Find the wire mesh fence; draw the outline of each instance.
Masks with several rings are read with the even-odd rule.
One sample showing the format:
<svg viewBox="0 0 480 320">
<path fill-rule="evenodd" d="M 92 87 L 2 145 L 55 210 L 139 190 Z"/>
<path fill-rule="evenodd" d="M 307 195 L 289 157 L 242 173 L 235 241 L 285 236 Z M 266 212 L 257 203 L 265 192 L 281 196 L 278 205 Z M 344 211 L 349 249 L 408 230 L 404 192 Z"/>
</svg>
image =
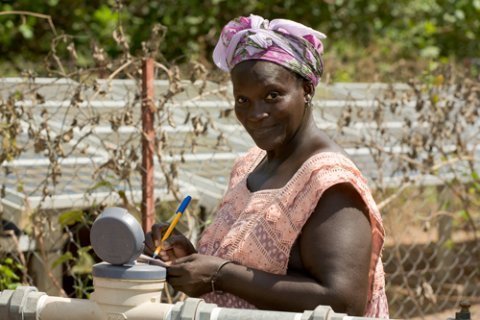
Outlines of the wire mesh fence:
<svg viewBox="0 0 480 320">
<path fill-rule="evenodd" d="M 317 125 L 344 148 L 368 179 L 383 214 L 387 235 L 384 259 L 391 318 L 421 317 L 456 306 L 463 298 L 480 304 L 480 250 L 478 227 L 480 219 L 480 124 L 478 112 L 480 84 L 448 71 L 410 84 L 347 84 L 319 85 L 313 105 Z M 0 254 L 2 271 L 1 290 L 20 282 L 34 285 L 43 291 L 77 297 L 87 297 L 92 290 L 90 270 L 96 258 L 89 244 L 88 230 L 95 217 L 107 206 L 123 206 L 141 220 L 142 178 L 142 124 L 141 107 L 144 98 L 141 82 L 141 60 L 129 57 L 105 78 L 89 70 L 56 78 L 4 78 L 0 80 L 1 183 L 2 231 Z M 170 203 L 189 193 L 195 202 L 181 226 L 194 242 L 211 218 L 228 182 L 230 168 L 234 160 L 253 146 L 253 142 L 234 117 L 230 83 L 210 81 L 206 70 L 200 65 L 193 65 L 188 76 L 181 76 L 178 69 L 157 62 L 155 79 L 152 106 L 155 115 L 154 164 L 154 194 L 157 220 L 167 220 L 170 214 Z M 170 303 L 183 296 L 168 288 L 165 297 Z"/>
</svg>

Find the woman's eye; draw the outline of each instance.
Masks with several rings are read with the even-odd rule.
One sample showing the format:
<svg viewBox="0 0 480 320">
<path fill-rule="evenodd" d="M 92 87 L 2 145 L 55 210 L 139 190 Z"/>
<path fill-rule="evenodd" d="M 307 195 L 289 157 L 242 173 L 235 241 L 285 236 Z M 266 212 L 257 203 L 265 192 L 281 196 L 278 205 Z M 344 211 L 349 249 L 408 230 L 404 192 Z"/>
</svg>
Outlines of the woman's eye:
<svg viewBox="0 0 480 320">
<path fill-rule="evenodd" d="M 279 93 L 274 91 L 272 92 L 270 92 L 266 97 L 267 100 L 272 100 L 278 97 L 279 95 Z"/>
<path fill-rule="evenodd" d="M 237 96 L 236 101 L 238 104 L 242 104 L 248 101 L 247 100 L 247 99 L 243 97 L 238 97 Z"/>
</svg>

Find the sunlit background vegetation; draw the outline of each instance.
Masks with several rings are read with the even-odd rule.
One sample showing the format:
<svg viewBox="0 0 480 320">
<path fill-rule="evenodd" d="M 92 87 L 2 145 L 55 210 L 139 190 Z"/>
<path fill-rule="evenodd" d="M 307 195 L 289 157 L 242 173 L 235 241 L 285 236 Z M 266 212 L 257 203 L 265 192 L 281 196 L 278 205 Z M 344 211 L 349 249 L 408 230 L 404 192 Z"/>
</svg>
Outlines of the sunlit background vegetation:
<svg viewBox="0 0 480 320">
<path fill-rule="evenodd" d="M 1 61 L 0 70 L 3 76 L 14 75 L 29 69 L 39 74 L 45 73 L 44 58 L 52 48 L 52 40 L 57 38 L 55 50 L 57 54 L 69 55 L 75 52 L 75 65 L 79 68 L 92 67 L 95 63 L 92 58 L 92 50 L 99 50 L 114 59 L 124 52 L 112 37 L 114 30 L 120 25 L 127 36 L 124 42 L 132 54 L 139 52 L 156 24 L 161 24 L 168 29 L 160 48 L 167 61 L 182 65 L 194 60 L 211 65 L 210 56 L 222 26 L 233 17 L 254 13 L 269 19 L 286 18 L 301 22 L 327 34 L 325 58 L 327 62 L 327 80 L 338 81 L 402 81 L 426 69 L 436 68 L 440 64 L 452 63 L 461 68 L 466 67 L 471 72 L 478 73 L 480 61 L 480 0 L 401 0 L 397 1 L 377 0 L 326 0 L 320 1 L 266 0 L 262 1 L 248 0 L 227 1 L 223 0 L 173 0 L 151 1 L 142 0 L 121 2 L 117 1 L 47 0 L 43 1 L 23 0 L 2 0 L 0 6 L 0 49 Z M 51 16 L 55 31 L 46 19 L 10 13 L 16 11 L 28 11 Z"/>
</svg>

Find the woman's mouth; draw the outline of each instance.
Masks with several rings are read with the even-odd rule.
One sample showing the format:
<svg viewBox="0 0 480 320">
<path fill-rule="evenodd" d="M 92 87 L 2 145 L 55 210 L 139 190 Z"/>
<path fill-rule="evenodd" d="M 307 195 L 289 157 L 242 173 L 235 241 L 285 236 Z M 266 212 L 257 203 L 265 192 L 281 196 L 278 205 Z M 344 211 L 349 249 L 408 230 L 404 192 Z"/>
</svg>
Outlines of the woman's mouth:
<svg viewBox="0 0 480 320">
<path fill-rule="evenodd" d="M 255 128 L 251 128 L 249 131 L 252 137 L 255 138 L 264 138 L 269 136 L 276 130 L 277 126 L 275 125 L 271 126 L 270 126 Z"/>
</svg>

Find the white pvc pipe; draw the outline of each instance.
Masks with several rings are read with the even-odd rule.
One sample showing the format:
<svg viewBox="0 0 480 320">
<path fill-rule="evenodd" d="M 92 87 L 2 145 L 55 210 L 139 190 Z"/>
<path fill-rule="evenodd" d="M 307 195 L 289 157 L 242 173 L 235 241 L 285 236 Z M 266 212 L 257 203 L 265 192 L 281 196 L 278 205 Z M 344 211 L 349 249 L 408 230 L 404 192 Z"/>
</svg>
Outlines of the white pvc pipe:
<svg viewBox="0 0 480 320">
<path fill-rule="evenodd" d="M 178 319 L 187 320 L 244 320 L 251 319 L 274 320 L 300 320 L 304 319 L 315 320 L 368 320 L 372 318 L 358 317 L 352 317 L 345 314 L 336 313 L 328 306 L 319 306 L 313 310 L 308 310 L 302 313 L 277 311 L 221 308 L 214 304 L 205 303 L 202 299 L 189 298 L 174 305 L 161 303 L 156 299 L 145 299 L 133 296 L 128 297 L 124 294 L 117 294 L 100 289 L 99 295 L 108 294 L 107 298 L 100 302 L 93 300 L 88 300 L 57 297 L 51 297 L 42 292 L 37 292 L 35 287 L 19 287 L 15 291 L 7 290 L 0 292 L 0 320 L 13 320 L 17 319 L 34 320 L 139 320 L 174 320 Z M 141 290 L 140 296 L 145 297 L 145 291 L 149 288 L 136 284 L 130 285 L 117 282 L 112 286 L 118 286 L 118 291 L 127 291 L 135 295 L 134 291 Z M 108 281 L 105 281 L 104 285 L 109 286 Z"/>
<path fill-rule="evenodd" d="M 124 312 L 125 319 L 132 320 L 164 320 L 169 319 L 170 312 L 174 305 L 161 303 L 159 304 L 148 303 L 144 303 L 144 304 L 128 310 Z"/>
<path fill-rule="evenodd" d="M 101 306 L 92 300 L 75 299 L 58 297 L 53 297 L 45 295 L 40 298 L 37 308 L 37 319 L 40 320 L 92 320 L 123 319 L 134 320 L 167 319 L 168 315 L 173 307 L 171 304 L 145 302 L 135 307 L 121 311 L 119 310 L 115 311 L 110 308 L 105 308 L 105 305 Z"/>
<path fill-rule="evenodd" d="M 58 297 L 53 297 L 45 295 L 40 298 L 37 307 L 37 320 L 82 320 L 88 319 L 91 320 L 100 320 L 107 319 L 106 314 L 101 309 L 97 303 L 91 300 L 74 299 Z"/>
</svg>

